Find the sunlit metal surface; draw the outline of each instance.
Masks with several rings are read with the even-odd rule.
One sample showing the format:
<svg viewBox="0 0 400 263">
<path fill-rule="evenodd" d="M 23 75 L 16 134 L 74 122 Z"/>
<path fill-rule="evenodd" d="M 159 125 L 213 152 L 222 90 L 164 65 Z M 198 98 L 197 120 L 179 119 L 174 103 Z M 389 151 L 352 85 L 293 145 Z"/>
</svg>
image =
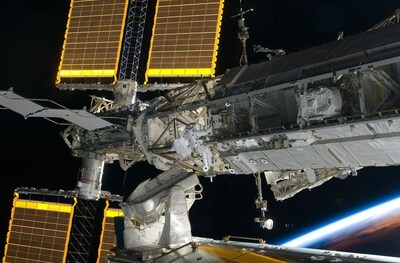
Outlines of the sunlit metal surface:
<svg viewBox="0 0 400 263">
<path fill-rule="evenodd" d="M 262 263 L 284 263 L 315 262 L 326 263 L 335 262 L 358 263 L 371 263 L 375 262 L 396 263 L 400 262 L 400 258 L 352 253 L 338 251 L 334 251 L 310 249 L 292 248 L 272 245 L 230 241 L 229 242 L 207 239 L 197 238 L 196 242 L 189 243 L 178 247 L 168 249 L 161 252 L 159 248 L 155 247 L 143 248 L 136 250 L 115 249 L 116 255 L 109 257 L 110 263 L 122 263 L 144 262 L 149 261 L 161 263 L 171 262 L 178 263 L 194 262 L 221 263 L 225 262 L 234 263 L 243 263 L 247 262 Z"/>
<path fill-rule="evenodd" d="M 0 105 L 10 109 L 22 115 L 26 118 L 31 117 L 41 117 L 50 120 L 53 118 L 60 119 L 64 119 L 70 123 L 60 123 L 64 125 L 75 124 L 87 130 L 92 130 L 112 126 L 109 122 L 90 113 L 85 110 L 71 110 L 66 108 L 60 109 L 51 109 L 43 107 L 36 103 L 31 100 L 21 97 L 10 90 L 8 91 L 0 91 Z M 58 106 L 62 106 L 60 105 L 48 100 L 40 100 L 43 101 L 50 102 Z"/>
</svg>

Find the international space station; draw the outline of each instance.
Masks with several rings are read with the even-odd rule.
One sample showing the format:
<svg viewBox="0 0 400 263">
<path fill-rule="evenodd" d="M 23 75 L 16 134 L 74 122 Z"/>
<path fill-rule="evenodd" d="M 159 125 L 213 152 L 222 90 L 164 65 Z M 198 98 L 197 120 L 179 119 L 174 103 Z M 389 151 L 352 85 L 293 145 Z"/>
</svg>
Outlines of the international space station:
<svg viewBox="0 0 400 263">
<path fill-rule="evenodd" d="M 339 36 L 335 41 L 295 53 L 286 54 L 284 50 L 255 46 L 253 51 L 266 53 L 266 61 L 249 65 L 247 57 L 248 28 L 245 24 L 245 15 L 253 10 L 241 10 L 234 18 L 238 20 L 238 36 L 242 49 L 239 66 L 215 76 L 219 36 L 224 0 L 158 0 L 153 25 L 145 83 L 137 82 L 148 4 L 147 0 L 72 0 L 56 85 L 60 90 L 101 90 L 110 92 L 110 98 L 93 96 L 90 109 L 68 109 L 58 104 L 53 108 L 42 106 L 40 100 L 26 99 L 15 90 L 0 91 L 0 105 L 16 112 L 26 118 L 41 117 L 56 123 L 61 119 L 69 124 L 61 135 L 74 156 L 82 159 L 81 175 L 75 191 L 57 191 L 20 188 L 16 190 L 5 255 L 3 262 L 21 262 L 35 257 L 38 262 L 328 262 L 400 262 L 397 258 L 332 251 L 291 248 L 258 243 L 232 241 L 232 236 L 220 241 L 192 236 L 188 213 L 194 202 L 202 197 L 202 189 L 198 176 L 210 178 L 235 174 L 254 175 L 257 192 L 256 206 L 261 215 L 253 220 L 263 228 L 272 229 L 273 221 L 268 218 L 267 203 L 262 194 L 264 180 L 278 200 L 285 200 L 305 189 L 315 188 L 334 177 L 344 179 L 365 167 L 400 166 L 400 36 L 399 11 L 360 34 L 348 37 Z M 57 220 L 65 220 L 65 228 L 57 229 L 64 234 L 47 241 L 60 247 L 53 256 L 19 253 L 18 246 L 46 246 L 45 242 L 37 243 L 33 237 L 14 237 L 13 233 L 24 228 L 20 214 L 36 220 L 31 210 L 57 214 Z M 102 177 L 105 164 L 118 162 L 124 171 L 144 160 L 163 172 L 156 177 L 141 183 L 126 200 L 102 190 Z M 166 94 L 147 101 L 137 100 L 137 93 L 161 90 Z M 49 220 L 43 228 L 54 228 L 56 223 Z M 54 203 L 53 197 L 66 198 L 64 203 Z M 118 208 L 111 208 L 110 203 L 117 204 Z M 102 245 L 108 242 L 108 250 Z M 93 244 L 100 244 L 97 250 Z"/>
</svg>

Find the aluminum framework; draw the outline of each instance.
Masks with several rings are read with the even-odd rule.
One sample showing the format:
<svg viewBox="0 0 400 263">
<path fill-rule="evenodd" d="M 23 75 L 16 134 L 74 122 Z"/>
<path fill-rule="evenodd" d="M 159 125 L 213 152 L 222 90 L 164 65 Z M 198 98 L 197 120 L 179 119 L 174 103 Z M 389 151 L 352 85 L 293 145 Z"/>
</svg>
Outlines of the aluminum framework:
<svg viewBox="0 0 400 263">
<path fill-rule="evenodd" d="M 101 221 L 97 215 L 99 210 L 104 210 L 100 202 L 91 200 L 87 200 L 79 199 L 77 204 L 75 207 L 73 223 L 71 231 L 68 253 L 67 258 L 67 262 L 81 262 L 83 263 L 96 261 L 98 256 L 97 253 L 97 247 L 98 243 L 97 238 L 99 234 L 99 224 L 99 220 Z"/>
<path fill-rule="evenodd" d="M 138 71 L 143 37 L 148 4 L 148 0 L 131 0 L 130 3 L 126 26 L 125 37 L 123 44 L 121 58 L 119 75 L 119 79 L 125 79 L 129 78 L 135 81 L 137 80 Z"/>
</svg>

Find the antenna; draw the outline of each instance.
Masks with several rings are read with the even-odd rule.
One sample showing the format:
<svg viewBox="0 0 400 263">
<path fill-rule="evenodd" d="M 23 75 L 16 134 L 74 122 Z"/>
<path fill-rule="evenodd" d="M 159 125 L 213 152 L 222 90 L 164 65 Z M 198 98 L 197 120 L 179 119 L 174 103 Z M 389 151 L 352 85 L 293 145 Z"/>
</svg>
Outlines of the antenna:
<svg viewBox="0 0 400 263">
<path fill-rule="evenodd" d="M 254 11 L 254 9 L 250 9 L 243 11 L 242 4 L 242 0 L 239 0 L 240 4 L 240 12 L 237 14 L 231 17 L 232 18 L 240 17 L 238 20 L 238 29 L 239 27 L 238 34 L 238 39 L 241 41 L 242 45 L 242 52 L 240 60 L 240 65 L 247 64 L 248 64 L 248 60 L 246 48 L 246 43 L 247 39 L 249 39 L 248 27 L 246 27 L 244 22 L 245 22 L 244 14 Z"/>
</svg>

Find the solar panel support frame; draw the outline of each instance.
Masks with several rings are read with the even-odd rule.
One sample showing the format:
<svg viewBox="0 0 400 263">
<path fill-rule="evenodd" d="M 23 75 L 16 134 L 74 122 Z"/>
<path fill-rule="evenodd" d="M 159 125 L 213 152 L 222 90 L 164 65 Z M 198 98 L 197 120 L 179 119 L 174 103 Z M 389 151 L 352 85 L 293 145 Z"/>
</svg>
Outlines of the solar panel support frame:
<svg viewBox="0 0 400 263">
<path fill-rule="evenodd" d="M 131 0 L 129 5 L 129 12 L 126 24 L 125 37 L 122 49 L 120 67 L 118 79 L 127 79 L 128 75 L 128 70 L 130 70 L 129 78 L 135 81 L 137 80 L 141 51 L 144 33 L 146 16 L 147 16 L 148 0 Z M 132 45 L 134 41 L 134 47 L 132 52 Z"/>
<path fill-rule="evenodd" d="M 98 257 L 98 247 L 101 233 L 98 233 L 99 220 L 103 219 L 98 217 L 99 210 L 103 211 L 104 209 L 103 205 L 100 201 L 79 199 L 75 207 L 73 220 L 68 249 L 67 262 L 80 262 L 85 263 L 97 261 Z"/>
</svg>

